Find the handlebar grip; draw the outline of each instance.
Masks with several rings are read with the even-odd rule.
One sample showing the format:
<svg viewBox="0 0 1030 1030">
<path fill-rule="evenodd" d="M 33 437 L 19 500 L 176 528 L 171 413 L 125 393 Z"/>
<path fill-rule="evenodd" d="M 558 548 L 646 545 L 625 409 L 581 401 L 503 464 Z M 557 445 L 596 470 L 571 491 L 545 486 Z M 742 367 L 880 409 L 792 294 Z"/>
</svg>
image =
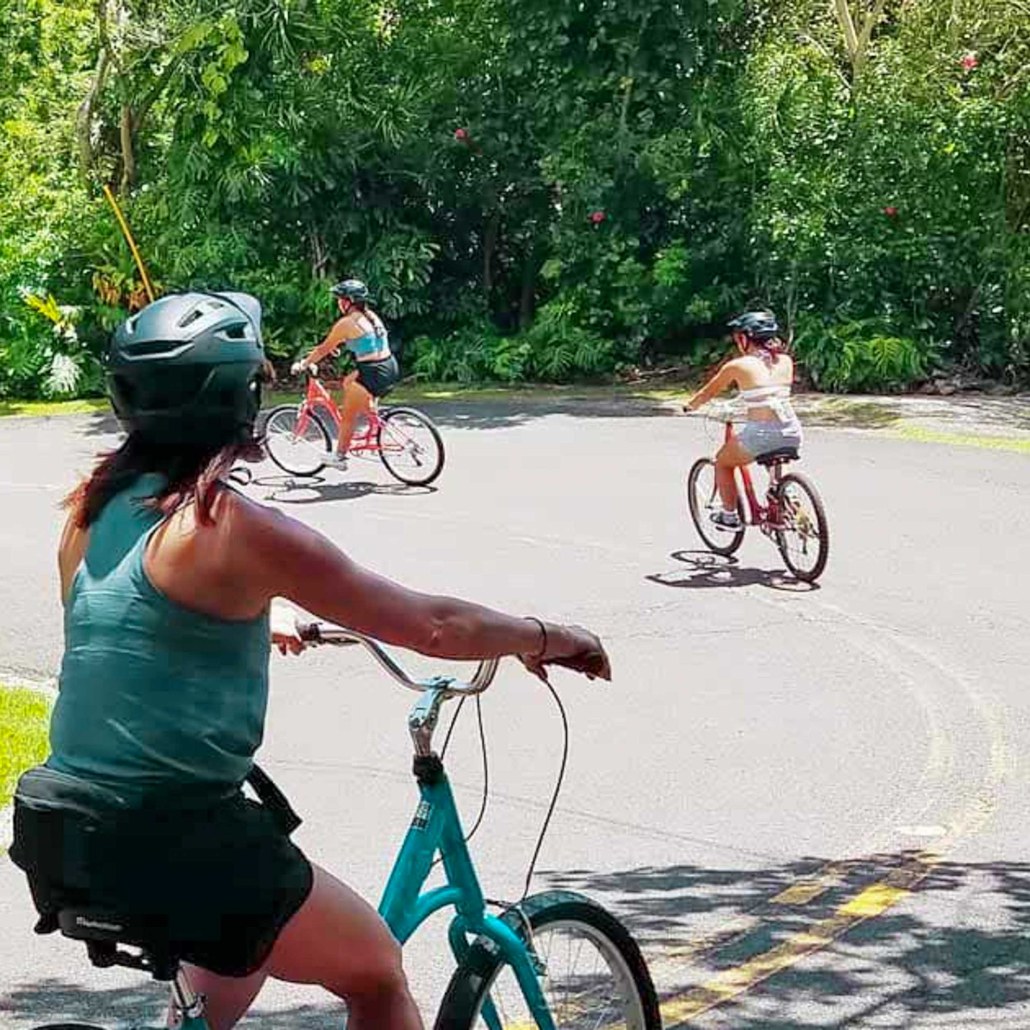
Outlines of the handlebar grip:
<svg viewBox="0 0 1030 1030">
<path fill-rule="evenodd" d="M 542 663 L 548 666 L 553 665 L 562 667 L 591 676 L 599 676 L 604 669 L 605 663 L 604 657 L 600 652 L 592 651 L 576 655 L 557 658 L 549 658 Z"/>
</svg>

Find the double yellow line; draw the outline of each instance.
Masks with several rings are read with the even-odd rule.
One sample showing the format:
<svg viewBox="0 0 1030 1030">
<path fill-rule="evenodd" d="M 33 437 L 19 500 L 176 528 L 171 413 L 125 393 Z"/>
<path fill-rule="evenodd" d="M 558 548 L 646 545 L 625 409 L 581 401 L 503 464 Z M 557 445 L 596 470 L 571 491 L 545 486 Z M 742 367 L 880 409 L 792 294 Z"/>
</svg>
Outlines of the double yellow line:
<svg viewBox="0 0 1030 1030">
<path fill-rule="evenodd" d="M 780 944 L 732 968 L 720 972 L 706 983 L 664 1001 L 661 1006 L 663 1025 L 670 1027 L 685 1023 L 739 996 L 814 952 L 821 950 L 861 923 L 880 915 L 911 893 L 920 882 L 928 876 L 941 859 L 937 854 L 926 852 L 917 855 L 839 906 L 832 915 L 791 936 Z M 772 900 L 784 904 L 803 904 L 826 889 L 819 881 L 794 885 Z"/>
</svg>

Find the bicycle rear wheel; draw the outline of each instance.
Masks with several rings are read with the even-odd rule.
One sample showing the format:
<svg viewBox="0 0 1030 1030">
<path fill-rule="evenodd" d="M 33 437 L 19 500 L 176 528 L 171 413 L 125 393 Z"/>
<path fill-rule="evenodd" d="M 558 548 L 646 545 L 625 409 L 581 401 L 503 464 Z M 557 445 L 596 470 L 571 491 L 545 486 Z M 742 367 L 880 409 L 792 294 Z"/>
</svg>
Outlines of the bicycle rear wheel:
<svg viewBox="0 0 1030 1030">
<path fill-rule="evenodd" d="M 829 543 L 828 522 L 820 495 L 809 479 L 800 473 L 788 473 L 779 481 L 776 494 L 779 526 L 775 533 L 776 542 L 787 568 L 798 580 L 811 583 L 818 579 L 824 570 L 828 559 Z"/>
<path fill-rule="evenodd" d="M 711 515 L 722 507 L 715 481 L 715 465 L 711 459 L 703 458 L 695 462 L 687 476 L 687 497 L 690 514 L 701 539 L 708 549 L 723 556 L 729 556 L 735 553 L 743 542 L 745 531 L 743 527 L 735 532 L 718 529 L 711 520 Z M 743 524 L 744 518 L 743 505 L 738 502 L 738 514 Z"/>
<path fill-rule="evenodd" d="M 60 1023 L 58 1024 L 49 1024 L 43 1025 L 33 1028 L 33 1030 L 104 1030 L 104 1028 L 92 1024 L 70 1023 Z"/>
<path fill-rule="evenodd" d="M 265 443 L 267 451 L 272 461 L 286 472 L 301 476 L 314 476 L 324 468 L 325 460 L 331 450 L 331 439 L 324 423 L 316 412 L 310 411 L 301 426 L 300 407 L 293 405 L 283 405 L 272 410 L 265 421 Z"/>
<path fill-rule="evenodd" d="M 636 942 L 622 924 L 606 910 L 590 900 L 573 892 L 552 891 L 525 899 L 518 912 L 510 909 L 502 918 L 525 939 L 525 919 L 531 924 L 534 949 L 546 968 L 540 982 L 557 1030 L 576 1030 L 600 1027 L 633 1030 L 661 1030 L 661 1017 L 652 979 Z M 512 970 L 503 960 L 495 943 L 480 937 L 455 971 L 440 1008 L 434 1030 L 486 1030 L 484 1011 L 489 997 L 499 1025 L 507 1030 L 537 1026 Z"/>
<path fill-rule="evenodd" d="M 378 441 L 381 460 L 390 473 L 401 482 L 410 485 L 428 485 L 436 479 L 443 469 L 445 458 L 443 443 L 438 430 L 428 417 L 415 409 L 405 408 L 391 408 L 382 413 Z"/>
</svg>

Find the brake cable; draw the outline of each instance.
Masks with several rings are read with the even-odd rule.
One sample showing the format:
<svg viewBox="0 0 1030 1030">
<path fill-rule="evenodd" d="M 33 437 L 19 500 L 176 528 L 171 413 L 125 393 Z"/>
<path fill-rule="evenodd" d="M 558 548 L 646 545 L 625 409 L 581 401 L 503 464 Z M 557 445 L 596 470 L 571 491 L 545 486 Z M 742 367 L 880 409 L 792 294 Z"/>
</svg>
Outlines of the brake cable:
<svg viewBox="0 0 1030 1030">
<path fill-rule="evenodd" d="M 525 921 L 519 907 L 528 895 L 537 864 L 563 785 L 567 767 L 569 748 L 569 725 L 566 709 L 559 695 L 550 682 L 542 678 L 558 709 L 562 725 L 562 755 L 552 794 L 527 868 L 522 895 L 516 903 L 487 898 L 487 903 L 504 909 L 515 908 Z M 489 800 L 489 766 L 480 695 L 475 695 L 477 719 L 483 770 L 483 787 L 479 811 L 471 829 L 464 838 L 466 843 L 470 841 L 484 820 Z M 441 761 L 445 756 L 452 736 L 466 699 L 462 697 L 451 719 L 441 750 Z M 444 857 L 442 853 L 434 860 L 433 865 L 438 864 Z"/>
</svg>

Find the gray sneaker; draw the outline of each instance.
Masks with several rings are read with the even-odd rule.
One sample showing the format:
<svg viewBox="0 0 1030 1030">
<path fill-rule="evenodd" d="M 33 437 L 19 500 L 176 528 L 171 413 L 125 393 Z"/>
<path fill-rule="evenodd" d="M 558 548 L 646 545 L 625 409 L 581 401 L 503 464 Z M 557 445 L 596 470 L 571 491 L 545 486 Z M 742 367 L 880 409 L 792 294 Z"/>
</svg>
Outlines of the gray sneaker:
<svg viewBox="0 0 1030 1030">
<path fill-rule="evenodd" d="M 334 450 L 332 454 L 326 457 L 324 461 L 325 466 L 343 471 L 347 470 L 348 464 L 347 456 Z"/>
<path fill-rule="evenodd" d="M 716 527 L 722 530 L 730 532 L 736 532 L 743 528 L 743 524 L 737 512 L 732 512 L 720 510 L 711 514 L 711 520 Z"/>
</svg>

